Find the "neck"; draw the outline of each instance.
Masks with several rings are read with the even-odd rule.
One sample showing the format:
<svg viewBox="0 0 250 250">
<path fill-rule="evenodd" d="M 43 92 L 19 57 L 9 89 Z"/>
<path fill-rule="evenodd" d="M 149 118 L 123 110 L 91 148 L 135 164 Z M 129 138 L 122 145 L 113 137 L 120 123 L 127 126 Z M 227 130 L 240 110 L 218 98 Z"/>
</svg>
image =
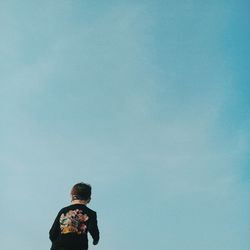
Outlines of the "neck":
<svg viewBox="0 0 250 250">
<path fill-rule="evenodd" d="M 82 200 L 75 200 L 71 201 L 72 206 L 73 205 L 76 204 L 80 204 L 85 205 L 89 202 L 88 201 Z"/>
</svg>

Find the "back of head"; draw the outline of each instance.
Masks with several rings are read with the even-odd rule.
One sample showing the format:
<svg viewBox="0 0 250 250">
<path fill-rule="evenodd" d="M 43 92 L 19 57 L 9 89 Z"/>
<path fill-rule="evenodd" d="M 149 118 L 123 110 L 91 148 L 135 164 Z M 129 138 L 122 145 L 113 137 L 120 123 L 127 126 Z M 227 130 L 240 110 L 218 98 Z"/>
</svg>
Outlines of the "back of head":
<svg viewBox="0 0 250 250">
<path fill-rule="evenodd" d="M 72 200 L 90 200 L 91 198 L 91 186 L 88 184 L 81 182 L 82 183 L 78 183 L 74 185 L 71 191 Z"/>
</svg>

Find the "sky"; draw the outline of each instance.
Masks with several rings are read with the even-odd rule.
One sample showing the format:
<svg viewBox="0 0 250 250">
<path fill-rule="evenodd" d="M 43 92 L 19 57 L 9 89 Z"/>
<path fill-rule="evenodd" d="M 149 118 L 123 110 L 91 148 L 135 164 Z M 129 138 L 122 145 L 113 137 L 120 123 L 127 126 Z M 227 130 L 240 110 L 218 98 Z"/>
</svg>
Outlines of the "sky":
<svg viewBox="0 0 250 250">
<path fill-rule="evenodd" d="M 1 0 L 0 5 L 0 80 L 0 189 L 2 222 L 1 249 L 40 250 L 49 249 L 51 244 L 48 238 L 48 232 L 56 215 L 61 208 L 70 204 L 70 189 L 77 181 L 91 183 L 93 194 L 89 207 L 97 212 L 101 238 L 99 245 L 89 247 L 98 250 L 168 250 L 249 250 L 250 224 L 249 220 L 250 162 L 250 113 L 249 54 L 250 33 L 249 0 L 219 0 L 199 1 L 195 0 L 115 1 L 77 0 L 33 1 Z"/>
</svg>

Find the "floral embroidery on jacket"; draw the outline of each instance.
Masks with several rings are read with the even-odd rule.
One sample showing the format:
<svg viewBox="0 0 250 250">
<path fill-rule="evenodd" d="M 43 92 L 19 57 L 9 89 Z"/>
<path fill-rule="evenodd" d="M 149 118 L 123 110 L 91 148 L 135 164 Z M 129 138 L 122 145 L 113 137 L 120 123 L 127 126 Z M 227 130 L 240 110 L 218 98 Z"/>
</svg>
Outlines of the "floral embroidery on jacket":
<svg viewBox="0 0 250 250">
<path fill-rule="evenodd" d="M 85 233 L 87 228 L 86 223 L 86 221 L 90 218 L 85 214 L 83 214 L 82 210 L 77 209 L 75 210 L 71 210 L 66 213 L 67 214 L 62 214 L 60 217 L 60 223 L 61 233 L 63 234 L 72 233 L 83 234 Z"/>
</svg>

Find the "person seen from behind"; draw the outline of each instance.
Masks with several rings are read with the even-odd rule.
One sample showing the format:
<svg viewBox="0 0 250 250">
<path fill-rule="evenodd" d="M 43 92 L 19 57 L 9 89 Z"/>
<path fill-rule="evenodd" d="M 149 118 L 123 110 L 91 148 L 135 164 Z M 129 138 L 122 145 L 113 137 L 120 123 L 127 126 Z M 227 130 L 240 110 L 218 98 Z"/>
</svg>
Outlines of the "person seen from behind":
<svg viewBox="0 0 250 250">
<path fill-rule="evenodd" d="M 73 186 L 71 193 L 71 204 L 68 206 L 61 209 L 57 215 L 53 224 L 49 232 L 49 237 L 52 243 L 51 250 L 88 250 L 88 232 L 92 237 L 93 241 L 93 245 L 97 245 L 99 241 L 99 231 L 97 221 L 97 213 L 86 206 L 91 201 L 91 185 L 84 183 L 78 183 Z"/>
</svg>

